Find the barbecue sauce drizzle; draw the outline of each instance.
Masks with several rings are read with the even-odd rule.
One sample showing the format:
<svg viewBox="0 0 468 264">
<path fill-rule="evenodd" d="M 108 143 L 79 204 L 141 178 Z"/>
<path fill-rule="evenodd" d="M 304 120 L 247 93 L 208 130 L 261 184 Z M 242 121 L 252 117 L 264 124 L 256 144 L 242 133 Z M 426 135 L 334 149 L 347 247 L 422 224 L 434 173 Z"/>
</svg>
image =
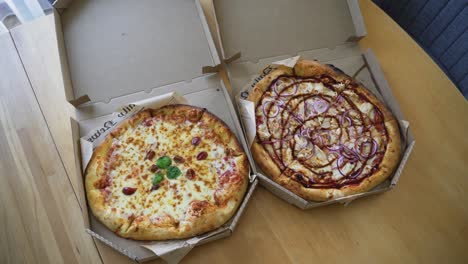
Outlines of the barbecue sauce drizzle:
<svg viewBox="0 0 468 264">
<path fill-rule="evenodd" d="M 346 86 L 339 94 L 333 85 L 341 83 L 328 75 L 324 74 L 317 77 L 301 77 L 294 75 L 281 75 L 272 81 L 267 89 L 260 98 L 259 103 L 256 107 L 257 114 L 259 106 L 261 109 L 263 100 L 268 92 L 272 93 L 274 102 L 283 102 L 279 104 L 275 103 L 270 104 L 266 109 L 266 113 L 270 113 L 271 107 L 279 107 L 279 114 L 281 130 L 280 139 L 271 143 L 258 142 L 263 145 L 267 152 L 279 167 L 283 174 L 300 183 L 307 188 L 340 188 L 344 186 L 360 183 L 378 169 L 381 162 L 386 151 L 388 140 L 388 132 L 385 126 L 385 121 L 381 112 L 374 104 L 367 100 L 365 96 L 353 89 L 358 84 L 351 82 L 348 84 L 342 83 Z M 340 179 L 336 181 L 330 177 L 322 179 L 322 176 L 332 175 L 332 171 L 324 172 L 319 172 L 315 170 L 329 166 L 331 166 L 338 158 L 331 159 L 328 163 L 318 167 L 314 167 L 299 159 L 295 154 L 295 146 L 297 143 L 294 137 L 305 123 L 319 116 L 337 119 L 337 116 L 323 115 L 327 113 L 334 104 L 336 104 L 339 98 L 345 101 L 351 107 L 345 111 L 353 110 L 357 112 L 363 127 L 362 134 L 368 132 L 371 134 L 369 127 L 374 126 L 376 130 L 385 135 L 385 139 L 383 142 L 383 151 L 377 151 L 373 157 L 367 157 L 362 160 L 355 161 L 353 168 Z M 309 82 L 314 83 L 320 83 L 337 94 L 335 98 L 329 95 L 315 94 L 311 94 L 289 95 L 287 101 L 281 99 L 281 93 L 288 90 L 291 86 Z M 348 98 L 342 92 L 347 89 L 352 89 L 359 98 L 372 105 L 376 115 L 379 123 L 375 124 L 369 117 L 370 123 L 367 126 L 363 114 L 355 104 Z M 283 142 L 287 142 L 292 151 L 293 161 L 295 160 L 308 169 L 314 175 L 312 180 L 301 174 L 288 167 L 289 164 L 285 164 L 283 160 Z M 305 113 L 306 101 L 312 97 L 317 97 L 327 102 L 327 109 L 321 113 L 316 115 L 311 115 L 307 118 Z M 273 85 L 277 83 L 280 78 L 291 78 L 295 79 L 292 83 L 284 87 L 278 92 L 273 89 Z M 291 139 L 284 139 L 290 135 L 285 132 L 285 127 L 289 122 L 292 117 L 299 125 L 295 129 Z M 370 158 L 372 158 L 376 161 L 368 173 L 361 174 Z M 295 114 L 300 104 L 304 102 L 304 121 Z M 294 108 L 290 110 L 289 103 L 298 98 L 300 99 Z M 344 127 L 340 126 L 338 141 L 342 141 Z M 268 132 L 271 131 L 269 118 L 266 114 L 265 119 Z M 288 115 L 284 121 L 283 111 L 287 111 Z M 271 132 L 267 141 L 274 140 Z M 264 145 L 271 145 L 272 151 L 268 150 Z M 279 142 L 279 149 L 275 148 L 275 142 Z M 351 124 L 347 129 L 356 128 Z M 259 123 L 255 122 L 258 130 Z M 346 136 L 350 139 L 349 131 Z M 318 130 L 331 130 L 331 128 Z M 318 146 L 313 143 L 314 148 Z M 332 153 L 327 150 L 327 154 Z M 357 165 L 361 162 L 361 166 Z"/>
</svg>

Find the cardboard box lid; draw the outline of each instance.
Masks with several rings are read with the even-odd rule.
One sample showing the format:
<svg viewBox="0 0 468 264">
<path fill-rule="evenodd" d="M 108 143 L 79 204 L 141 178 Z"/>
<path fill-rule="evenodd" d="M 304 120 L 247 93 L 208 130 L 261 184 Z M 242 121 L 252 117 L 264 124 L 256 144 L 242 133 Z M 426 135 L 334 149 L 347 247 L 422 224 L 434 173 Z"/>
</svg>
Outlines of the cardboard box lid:
<svg viewBox="0 0 468 264">
<path fill-rule="evenodd" d="M 107 102 L 113 98 L 142 91 L 148 92 L 157 87 L 182 81 L 189 81 L 202 75 L 201 70 L 203 66 L 214 66 L 220 62 L 198 1 L 194 0 L 127 1 L 123 0 L 115 0 L 111 3 L 106 1 L 83 1 L 72 1 L 61 15 L 61 22 L 70 73 L 73 86 L 74 98 L 79 98 L 87 94 L 92 102 Z"/>
<path fill-rule="evenodd" d="M 228 0 L 213 0 L 224 53 L 224 58 L 228 58 L 240 51 L 243 55 L 239 61 L 256 61 L 261 58 L 265 58 L 283 55 L 294 55 L 301 51 L 323 48 L 333 48 L 348 41 L 362 37 L 366 34 L 358 4 L 356 0 L 293 0 L 289 1 L 279 0 L 238 0 L 234 1 Z"/>
</svg>

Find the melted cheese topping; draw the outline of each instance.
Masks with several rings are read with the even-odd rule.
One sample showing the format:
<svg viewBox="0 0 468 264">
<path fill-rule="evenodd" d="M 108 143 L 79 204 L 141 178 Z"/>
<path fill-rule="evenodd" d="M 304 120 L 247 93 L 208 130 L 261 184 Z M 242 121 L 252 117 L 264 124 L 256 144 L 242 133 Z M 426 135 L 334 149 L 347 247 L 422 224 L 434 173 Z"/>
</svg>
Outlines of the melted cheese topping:
<svg viewBox="0 0 468 264">
<path fill-rule="evenodd" d="M 236 171 L 235 158 L 226 155 L 225 146 L 219 143 L 217 132 L 205 126 L 201 127 L 202 121 L 195 123 L 188 120 L 173 119 L 170 115 L 150 118 L 133 128 L 127 130 L 112 142 L 112 154 L 107 158 L 106 165 L 110 168 L 109 172 L 111 183 L 107 189 L 110 193 L 107 197 L 107 201 L 110 206 L 108 210 L 119 217 L 127 218 L 143 216 L 155 223 L 170 217 L 176 223 L 183 222 L 192 201 L 206 201 L 213 205 L 217 202 L 214 195 L 216 191 L 230 186 L 220 186 L 218 177 L 224 173 Z M 178 167 L 182 174 L 174 179 L 169 179 L 164 169 L 160 170 L 165 176 L 155 189 L 152 182 L 155 174 L 151 168 L 161 156 L 167 156 L 171 158 L 173 166 Z M 123 188 L 136 188 L 135 193 L 128 195 L 124 194 Z M 187 170 L 192 170 L 196 173 L 193 179 L 187 176 Z M 196 159 L 201 152 L 206 152 L 208 156 L 204 159 Z M 201 140 L 198 145 L 192 144 L 192 139 L 198 136 Z M 181 157 L 184 162 L 176 162 L 175 156 Z M 154 152 L 153 158 L 148 156 L 148 152 Z"/>
</svg>

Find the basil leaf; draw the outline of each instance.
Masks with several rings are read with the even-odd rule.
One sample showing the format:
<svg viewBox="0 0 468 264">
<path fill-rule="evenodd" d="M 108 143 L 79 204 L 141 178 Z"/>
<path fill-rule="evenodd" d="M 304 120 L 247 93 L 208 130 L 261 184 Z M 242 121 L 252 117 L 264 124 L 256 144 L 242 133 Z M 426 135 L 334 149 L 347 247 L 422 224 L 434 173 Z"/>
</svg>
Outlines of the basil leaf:
<svg viewBox="0 0 468 264">
<path fill-rule="evenodd" d="M 156 162 L 156 166 L 161 169 L 165 169 L 169 167 L 172 163 L 172 162 L 171 158 L 167 156 L 162 156 L 164 157 L 160 157 Z"/>
<path fill-rule="evenodd" d="M 164 177 L 163 173 L 159 172 L 157 173 L 156 173 L 152 181 L 152 184 L 155 185 L 159 184 L 164 178 Z"/>
<path fill-rule="evenodd" d="M 180 176 L 181 175 L 181 171 L 178 167 L 174 166 L 170 166 L 167 170 L 167 177 L 170 179 L 174 179 Z"/>
</svg>

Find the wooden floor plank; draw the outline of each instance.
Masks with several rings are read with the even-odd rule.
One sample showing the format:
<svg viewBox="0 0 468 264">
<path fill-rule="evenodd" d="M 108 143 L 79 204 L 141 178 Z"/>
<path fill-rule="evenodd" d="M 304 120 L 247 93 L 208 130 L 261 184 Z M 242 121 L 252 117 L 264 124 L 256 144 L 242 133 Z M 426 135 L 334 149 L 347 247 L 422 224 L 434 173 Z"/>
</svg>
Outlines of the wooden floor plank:
<svg viewBox="0 0 468 264">
<path fill-rule="evenodd" d="M 85 232 L 81 210 L 54 143 L 11 37 L 7 32 L 0 36 L 0 71 L 3 75 L 0 79 L 0 141 L 1 171 L 0 198 L 2 203 L 1 210 L 2 223 L 3 243 L 8 246 L 1 248 L 9 263 L 100 263 L 101 260 L 93 241 Z"/>
<path fill-rule="evenodd" d="M 40 107 L 57 148 L 62 162 L 68 174 L 74 190 L 82 185 L 77 183 L 78 179 L 75 176 L 75 165 L 73 155 L 73 145 L 70 137 L 71 129 L 69 119 L 73 112 L 72 106 L 66 101 L 64 85 L 67 83 L 67 79 L 63 77 L 61 61 L 58 51 L 58 41 L 57 34 L 55 30 L 55 13 L 50 14 L 39 18 L 31 23 L 24 24 L 11 30 L 11 34 L 19 55 L 24 66 Z"/>
</svg>

